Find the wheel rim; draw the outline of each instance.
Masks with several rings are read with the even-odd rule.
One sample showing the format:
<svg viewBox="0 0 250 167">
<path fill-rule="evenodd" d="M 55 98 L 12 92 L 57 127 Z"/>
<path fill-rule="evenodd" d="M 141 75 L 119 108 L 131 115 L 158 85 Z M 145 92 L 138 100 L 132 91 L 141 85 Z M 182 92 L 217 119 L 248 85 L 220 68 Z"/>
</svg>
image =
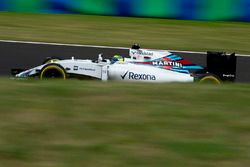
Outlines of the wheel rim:
<svg viewBox="0 0 250 167">
<path fill-rule="evenodd" d="M 65 80 L 66 78 L 66 76 L 64 70 L 57 66 L 48 66 L 44 68 L 41 73 L 40 78 L 43 79 L 61 79 Z"/>
<path fill-rule="evenodd" d="M 220 84 L 221 82 L 216 78 L 212 76 L 207 76 L 203 78 L 198 82 L 203 83 L 207 83 Z"/>
</svg>

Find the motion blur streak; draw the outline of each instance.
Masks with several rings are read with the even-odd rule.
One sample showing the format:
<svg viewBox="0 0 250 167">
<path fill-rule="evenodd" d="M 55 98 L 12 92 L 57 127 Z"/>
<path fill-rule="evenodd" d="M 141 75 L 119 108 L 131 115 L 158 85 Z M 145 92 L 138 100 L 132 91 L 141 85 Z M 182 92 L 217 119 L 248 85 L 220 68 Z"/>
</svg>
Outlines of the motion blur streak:
<svg viewBox="0 0 250 167">
<path fill-rule="evenodd" d="M 132 16 L 147 17 L 173 18 L 174 19 L 202 20 L 227 20 L 246 21 L 250 21 L 250 0 L 181 0 L 135 0 L 137 1 L 131 0 L 80 0 L 26 0 L 0 0 L 0 11 L 28 12 L 43 13 L 69 13 L 103 15 Z"/>
</svg>

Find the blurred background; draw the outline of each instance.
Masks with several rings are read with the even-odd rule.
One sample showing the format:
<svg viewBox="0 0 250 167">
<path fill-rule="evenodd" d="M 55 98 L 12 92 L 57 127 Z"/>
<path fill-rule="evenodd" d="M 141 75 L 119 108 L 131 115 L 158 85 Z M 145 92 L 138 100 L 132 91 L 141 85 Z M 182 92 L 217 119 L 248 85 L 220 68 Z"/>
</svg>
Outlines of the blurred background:
<svg viewBox="0 0 250 167">
<path fill-rule="evenodd" d="M 229 20 L 246 21 L 250 21 L 250 0 L 24 0 L 0 0 L 0 10 L 4 11 L 23 12 L 55 13 L 73 13 L 84 14 L 107 15 L 130 16 L 170 18 L 177 19 L 205 20 Z"/>
</svg>

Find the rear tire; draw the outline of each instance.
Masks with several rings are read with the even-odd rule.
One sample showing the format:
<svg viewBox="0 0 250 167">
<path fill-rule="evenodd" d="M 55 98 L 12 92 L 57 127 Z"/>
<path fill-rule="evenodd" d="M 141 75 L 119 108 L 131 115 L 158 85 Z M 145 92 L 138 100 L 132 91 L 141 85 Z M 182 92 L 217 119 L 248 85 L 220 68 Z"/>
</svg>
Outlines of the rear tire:
<svg viewBox="0 0 250 167">
<path fill-rule="evenodd" d="M 196 81 L 199 83 L 205 83 L 216 84 L 220 84 L 223 82 L 218 78 L 220 77 L 215 76 L 217 75 L 211 74 L 207 73 L 209 74 L 204 74 L 197 77 Z"/>
<path fill-rule="evenodd" d="M 61 79 L 66 80 L 67 78 L 65 70 L 63 68 L 56 64 L 49 64 L 45 66 L 44 66 L 40 73 L 40 79 Z"/>
</svg>

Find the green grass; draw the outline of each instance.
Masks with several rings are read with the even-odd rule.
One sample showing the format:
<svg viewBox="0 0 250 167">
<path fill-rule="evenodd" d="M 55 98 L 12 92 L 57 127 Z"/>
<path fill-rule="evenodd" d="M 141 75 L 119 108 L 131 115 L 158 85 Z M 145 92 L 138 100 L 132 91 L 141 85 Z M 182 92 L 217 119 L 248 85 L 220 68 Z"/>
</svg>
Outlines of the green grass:
<svg viewBox="0 0 250 167">
<path fill-rule="evenodd" d="M 111 167 L 116 166 L 123 167 L 154 166 L 189 167 L 200 166 L 204 167 L 239 166 L 248 166 L 250 162 L 250 86 L 245 84 L 204 85 L 196 84 L 154 84 L 87 81 L 41 81 L 37 80 L 19 81 L 0 78 L 0 166 L 18 167 L 47 167 L 104 166 Z"/>
<path fill-rule="evenodd" d="M 242 53 L 250 53 L 250 23 L 232 22 L 212 22 L 190 21 L 184 21 L 161 19 L 139 18 L 114 17 L 102 16 L 70 15 L 36 14 L 12 13 L 2 12 L 0 15 L 0 39 L 24 40 L 69 43 L 100 45 L 117 46 L 130 47 L 132 43 L 136 42 L 147 48 L 174 50 L 189 50 L 200 51 L 215 50 Z"/>
</svg>

